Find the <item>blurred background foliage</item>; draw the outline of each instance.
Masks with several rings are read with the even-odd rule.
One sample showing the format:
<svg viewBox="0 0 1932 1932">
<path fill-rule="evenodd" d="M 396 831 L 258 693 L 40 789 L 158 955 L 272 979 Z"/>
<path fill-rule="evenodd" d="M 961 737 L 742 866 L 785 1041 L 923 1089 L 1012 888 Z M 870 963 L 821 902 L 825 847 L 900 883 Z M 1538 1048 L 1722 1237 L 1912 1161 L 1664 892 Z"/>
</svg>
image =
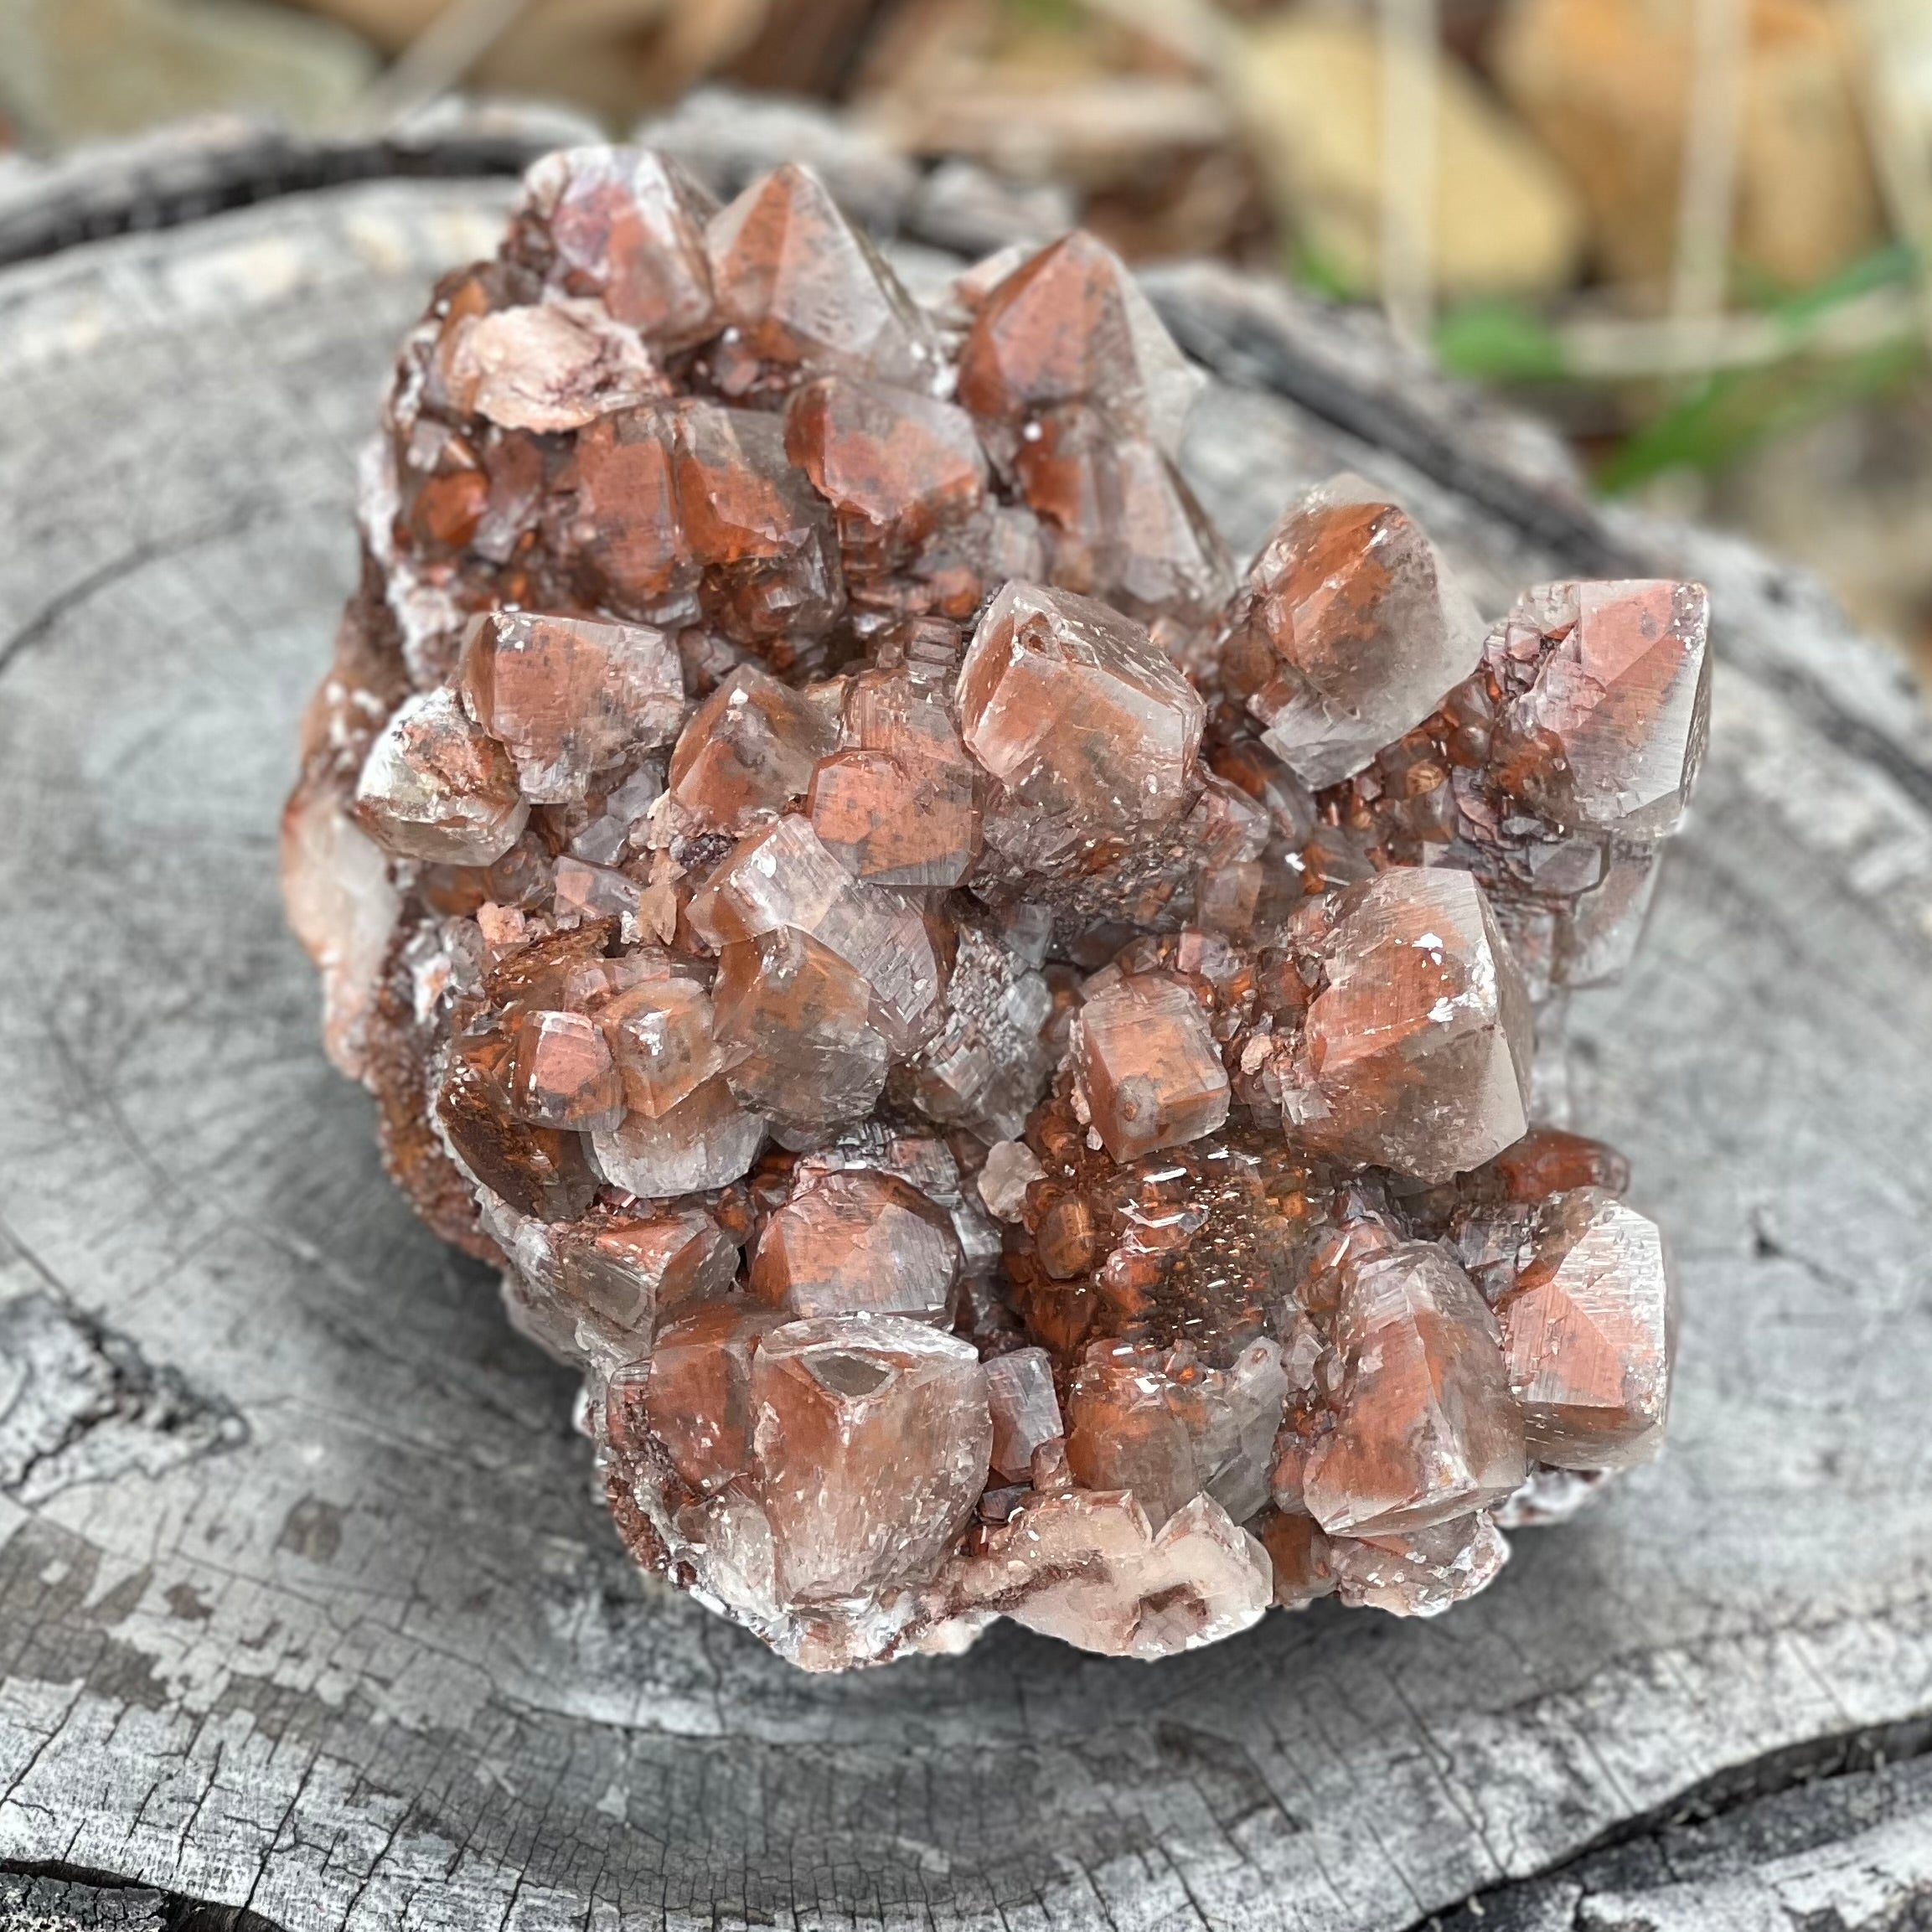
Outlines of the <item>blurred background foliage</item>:
<svg viewBox="0 0 1932 1932">
<path fill-rule="evenodd" d="M 217 110 L 242 110 L 321 132 L 375 127 L 449 90 L 563 101 L 620 134 L 705 84 L 834 101 L 889 148 L 920 164 L 963 156 L 1097 230 L 1132 259 L 1215 252 L 1341 299 L 1378 302 L 1419 350 L 1554 421 L 1603 490 L 1743 529 L 1823 572 L 1863 622 L 1932 659 L 1932 0 L 0 0 L 0 144 L 38 155 Z"/>
</svg>

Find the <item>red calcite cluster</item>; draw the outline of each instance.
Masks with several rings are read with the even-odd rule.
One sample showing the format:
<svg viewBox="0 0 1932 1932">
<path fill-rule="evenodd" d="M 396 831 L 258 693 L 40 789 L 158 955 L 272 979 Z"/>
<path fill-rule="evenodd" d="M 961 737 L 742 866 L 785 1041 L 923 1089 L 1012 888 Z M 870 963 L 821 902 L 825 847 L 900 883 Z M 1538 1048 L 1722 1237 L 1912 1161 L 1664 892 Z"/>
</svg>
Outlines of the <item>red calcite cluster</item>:
<svg viewBox="0 0 1932 1932">
<path fill-rule="evenodd" d="M 323 973 L 330 1053 L 375 1096 L 389 1169 L 431 1227 L 502 1269 L 516 1323 L 581 1371 L 613 1517 L 636 1557 L 812 1669 L 958 1649 L 1000 1615 L 1096 1651 L 1155 1658 L 1320 1598 L 1428 1614 L 1484 1586 L 1506 1557 L 1504 1529 L 1559 1512 L 1661 1442 L 1673 1347 L 1671 1265 L 1614 1152 L 1551 1124 L 1539 1101 L 1538 1015 L 1624 964 L 1700 760 L 1708 699 L 1702 591 L 1659 581 L 1546 586 L 1487 629 L 1428 536 L 1387 493 L 1345 477 L 1290 507 L 1242 578 L 1175 465 L 1196 377 L 1118 260 L 1082 233 L 968 269 L 939 307 L 921 307 L 808 171 L 781 168 L 721 209 L 667 160 L 616 147 L 555 154 L 534 168 L 498 257 L 447 276 L 403 349 L 363 485 L 364 574 L 309 715 L 283 845 L 291 917 Z"/>
</svg>

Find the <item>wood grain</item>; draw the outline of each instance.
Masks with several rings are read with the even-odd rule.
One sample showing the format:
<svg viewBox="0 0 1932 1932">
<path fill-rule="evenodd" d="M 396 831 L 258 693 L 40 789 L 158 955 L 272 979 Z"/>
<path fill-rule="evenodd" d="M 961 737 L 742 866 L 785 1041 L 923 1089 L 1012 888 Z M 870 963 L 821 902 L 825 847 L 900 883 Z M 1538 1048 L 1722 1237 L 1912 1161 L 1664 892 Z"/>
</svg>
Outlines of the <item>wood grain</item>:
<svg viewBox="0 0 1932 1932">
<path fill-rule="evenodd" d="M 1932 1519 L 1924 1387 L 1932 1351 L 1924 1125 L 1932 1098 L 1932 777 L 1924 721 L 1889 671 L 1805 585 L 1733 545 L 1603 517 L 1507 424 L 1420 394 L 1373 338 L 1315 364 L 1317 310 L 1227 352 L 1229 282 L 1163 284 L 1169 318 L 1222 369 L 1190 441 L 1189 465 L 1237 544 L 1252 543 L 1292 489 L 1346 462 L 1406 489 L 1464 561 L 1490 607 L 1538 574 L 1683 564 L 1714 582 L 1723 645 L 1711 765 L 1636 972 L 1574 1008 L 1577 1113 L 1632 1152 L 1638 1199 L 1675 1237 L 1687 1306 L 1671 1451 L 1573 1526 L 1530 1534 L 1492 1591 L 1433 1625 L 1316 1609 L 1158 1667 L 1103 1661 L 1002 1628 L 966 1658 L 813 1680 L 630 1569 L 594 1500 L 567 1378 L 509 1332 L 490 1280 L 417 1227 L 378 1171 L 367 1104 L 322 1062 L 311 974 L 280 922 L 273 841 L 294 726 L 352 573 L 351 473 L 390 348 L 437 268 L 489 245 L 506 194 L 500 183 L 356 184 L 59 253 L 0 272 L 0 1922 L 185 1924 L 194 1901 L 291 1929 L 683 1926 L 1400 1928 L 1484 1893 L 1488 1924 L 1732 1924 L 1824 1909 L 1861 1927 L 1932 1889 L 1925 1781 L 1844 1760 L 1832 1819 L 1781 1841 L 1739 1825 L 1722 1873 L 1666 1843 L 1672 1800 L 1741 1764 L 1792 1784 L 1831 1739 L 1912 1741 L 1932 1711 Z M 1663 1850 L 1609 1875 L 1575 1862 L 1606 1834 Z"/>
</svg>

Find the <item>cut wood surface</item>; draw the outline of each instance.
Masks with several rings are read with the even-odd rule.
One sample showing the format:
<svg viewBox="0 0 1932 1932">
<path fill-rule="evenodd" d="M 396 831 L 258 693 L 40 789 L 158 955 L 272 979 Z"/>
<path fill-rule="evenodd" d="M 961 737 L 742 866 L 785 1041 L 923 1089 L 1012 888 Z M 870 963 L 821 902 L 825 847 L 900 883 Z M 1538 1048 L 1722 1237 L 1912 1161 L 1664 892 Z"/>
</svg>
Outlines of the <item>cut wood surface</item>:
<svg viewBox="0 0 1932 1932">
<path fill-rule="evenodd" d="M 1495 607 L 1534 577 L 1687 570 L 1712 584 L 1720 653 L 1711 761 L 1635 971 L 1573 1006 L 1575 1115 L 1632 1154 L 1637 1201 L 1674 1238 L 1686 1292 L 1678 1397 L 1667 1454 L 1568 1526 L 1526 1533 L 1492 1590 L 1431 1624 L 1319 1606 L 1158 1666 L 1100 1661 L 1002 1625 L 966 1657 L 813 1679 L 631 1568 L 594 1497 L 570 1377 L 511 1334 L 491 1279 L 418 1227 L 379 1170 L 369 1104 L 322 1060 L 313 974 L 282 924 L 273 867 L 296 724 L 353 574 L 352 475 L 390 351 L 437 269 L 493 246 L 506 185 L 431 179 L 348 185 L 52 254 L 0 271 L 0 1924 L 259 1924 L 297 1929 L 825 1926 L 1403 1928 L 1477 1897 L 1484 1926 L 1889 1925 L 1932 1902 L 1932 736 L 1895 667 L 1851 635 L 1815 588 L 1736 544 L 1599 515 L 1540 440 L 1403 364 L 1381 337 L 1217 269 L 1152 278 L 1171 326 L 1218 374 L 1190 437 L 1188 467 L 1239 550 L 1297 488 L 1344 464 L 1403 489 Z"/>
</svg>

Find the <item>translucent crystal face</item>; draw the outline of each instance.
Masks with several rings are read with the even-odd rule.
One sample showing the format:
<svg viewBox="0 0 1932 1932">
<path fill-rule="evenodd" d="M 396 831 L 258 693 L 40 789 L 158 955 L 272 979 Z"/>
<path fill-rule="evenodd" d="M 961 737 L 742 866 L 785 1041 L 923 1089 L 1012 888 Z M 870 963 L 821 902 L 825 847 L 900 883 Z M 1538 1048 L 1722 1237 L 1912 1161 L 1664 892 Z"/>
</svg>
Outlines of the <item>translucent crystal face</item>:
<svg viewBox="0 0 1932 1932">
<path fill-rule="evenodd" d="M 1229 1110 L 1230 1083 L 1201 1007 L 1184 983 L 1169 975 L 1146 974 L 1123 979 L 1089 998 L 1080 1011 L 1073 1060 L 1094 1126 L 1110 1155 L 1120 1161 L 1198 1139 L 1222 1125 Z"/>
<path fill-rule="evenodd" d="M 576 597 L 624 617 L 684 622 L 695 615 L 701 566 L 686 544 L 673 470 L 673 420 L 664 411 L 648 407 L 602 416 L 586 426 L 575 439 L 567 470 L 571 493 L 556 504 L 560 524 L 555 546 Z"/>
<path fill-rule="evenodd" d="M 786 165 L 753 184 L 710 220 L 705 236 L 713 289 L 726 330 L 716 354 L 726 389 L 752 386 L 756 363 L 770 363 L 793 374 L 800 369 L 845 371 L 911 387 L 929 386 L 940 374 L 940 356 L 930 324 L 861 231 L 849 222 L 818 178 L 804 168 Z"/>
<path fill-rule="evenodd" d="M 751 1264 L 748 1283 L 753 1294 L 801 1317 L 851 1313 L 889 1314 L 945 1324 L 963 1265 L 959 1242 L 948 1216 L 917 1189 L 892 1175 L 850 1169 L 815 1177 L 767 1222 Z"/>
<path fill-rule="evenodd" d="M 1443 1180 L 1478 1166 L 1521 1137 L 1526 1128 L 1534 1033 L 1531 1007 L 1515 963 L 1472 876 L 1464 873 L 1408 869 L 1386 873 L 1343 896 L 1324 961 L 1325 984 L 1310 1003 L 1304 1024 L 1311 1087 L 1289 1093 L 1285 1109 L 1309 1144 L 1351 1163 L 1388 1167 L 1423 1180 Z"/>
<path fill-rule="evenodd" d="M 1310 1513 L 1331 1534 L 1387 1535 L 1423 1530 L 1501 1502 L 1521 1485 L 1526 1472 L 1522 1418 L 1507 1393 L 1495 1320 L 1464 1273 L 1435 1245 L 1417 1243 L 1392 1248 L 1350 1270 L 1335 1319 L 1334 1344 L 1346 1377 L 1335 1427 L 1310 1457 L 1303 1486 Z"/>
<path fill-rule="evenodd" d="M 369 751 L 358 779 L 354 808 L 359 822 L 383 850 L 397 856 L 459 865 L 488 866 L 514 846 L 529 818 L 529 803 L 519 793 L 517 769 L 504 746 L 473 724 L 452 691 L 440 690 L 411 697 L 396 710 Z"/>
<path fill-rule="evenodd" d="M 1121 433 L 1147 437 L 1170 455 L 1175 450 L 1203 378 L 1181 355 L 1119 258 L 1091 235 L 1077 230 L 1022 261 L 981 299 L 958 364 L 958 395 L 968 408 L 992 422 L 1017 426 L 1056 406 L 1087 404 L 1104 411 Z"/>
<path fill-rule="evenodd" d="M 1356 478 L 1344 476 L 1291 509 L 1270 536 L 1236 600 L 1219 659 L 1231 688 L 1264 728 L 1263 740 L 1304 783 L 1319 788 L 1359 771 L 1385 745 L 1420 724 L 1475 666 L 1481 643 L 1481 619 L 1434 545 L 1404 510 Z"/>
<path fill-rule="evenodd" d="M 1560 616 L 1571 621 L 1539 667 L 1534 683 L 1507 707 L 1504 716 L 1522 735 L 1545 734 L 1559 747 L 1564 773 L 1562 793 L 1576 819 L 1639 839 L 1655 838 L 1676 829 L 1701 760 L 1708 728 L 1709 682 L 1706 599 L 1699 586 L 1656 581 L 1577 585 Z"/>
<path fill-rule="evenodd" d="M 1015 1485 L 1030 1483 L 1036 1453 L 1064 1439 L 1065 1433 L 1055 1382 L 1051 1358 L 1043 1348 L 1026 1347 L 994 1356 L 985 1364 L 989 1408 L 994 1434 L 989 1462 L 996 1475 Z"/>
<path fill-rule="evenodd" d="M 1536 1005 L 1627 959 L 1701 757 L 1708 697 L 1704 593 L 1678 583 L 1554 584 L 1530 591 L 1485 638 L 1430 540 L 1383 492 L 1346 478 L 1289 510 L 1242 584 L 1171 461 L 1195 376 L 1117 259 L 1082 234 L 969 272 L 943 327 L 918 308 L 808 172 L 782 168 L 721 210 L 659 156 L 583 147 L 534 168 L 498 259 L 447 277 L 400 359 L 364 500 L 365 572 L 305 731 L 283 841 L 290 917 L 323 972 L 330 1053 L 375 1093 L 388 1165 L 432 1227 L 498 1266 L 515 1325 L 585 1373 L 606 1495 L 633 1553 L 809 1669 L 959 1650 L 998 1615 L 1107 1655 L 1165 1656 L 1315 1600 L 1431 1615 L 1485 1585 L 1508 1553 L 1505 1529 L 1560 1514 L 1661 1441 L 1675 1315 L 1668 1256 L 1612 1150 L 1532 1118 Z"/>
<path fill-rule="evenodd" d="M 961 669 L 957 695 L 963 736 L 975 760 L 998 785 L 998 841 L 1015 865 L 1051 860 L 1109 836 L 1128 835 L 1172 820 L 1187 799 L 1206 715 L 1201 699 L 1139 627 L 1094 599 L 1010 583 L 997 595 L 979 622 Z"/>
<path fill-rule="evenodd" d="M 1601 1188 L 1586 1187 L 1561 1196 L 1532 1235 L 1528 1257 L 1496 1309 L 1512 1390 L 1523 1406 L 1528 1440 L 1537 1459 L 1557 1467 L 1615 1470 L 1645 1459 L 1660 1444 L 1666 1419 L 1676 1323 L 1674 1272 L 1656 1225 Z"/>
<path fill-rule="evenodd" d="M 909 560 L 937 530 L 964 523 L 981 507 L 989 483 L 989 468 L 970 417 L 956 406 L 849 375 L 820 377 L 794 391 L 785 413 L 786 450 L 836 514 L 848 565 L 882 573 Z"/>
<path fill-rule="evenodd" d="M 899 1315 L 850 1313 L 791 1322 L 762 1344 L 752 1368 L 757 1485 L 776 1547 L 779 1588 L 793 1601 L 825 1601 L 923 1581 L 964 1526 L 984 1487 L 993 1440 L 984 1371 L 970 1344 Z"/>
<path fill-rule="evenodd" d="M 617 323 L 626 325 L 660 354 L 687 347 L 715 334 L 719 323 L 705 241 L 705 226 L 716 209 L 710 196 L 674 162 L 652 151 L 619 147 L 566 150 L 545 157 L 526 177 L 525 214 L 512 234 L 509 246 L 564 293 L 591 298 Z"/>
<path fill-rule="evenodd" d="M 754 664 L 739 666 L 693 713 L 672 752 L 668 791 L 690 829 L 737 834 L 775 819 L 788 803 L 805 795 L 819 763 L 838 746 L 837 724 L 803 694 L 780 683 Z"/>
<path fill-rule="evenodd" d="M 669 744 L 685 715 L 682 673 L 674 641 L 664 632 L 648 626 L 493 613 L 478 617 L 466 635 L 457 684 L 465 710 L 513 758 L 522 796 L 530 802 L 570 803 L 586 798 L 593 777 L 636 752 Z"/>
</svg>

